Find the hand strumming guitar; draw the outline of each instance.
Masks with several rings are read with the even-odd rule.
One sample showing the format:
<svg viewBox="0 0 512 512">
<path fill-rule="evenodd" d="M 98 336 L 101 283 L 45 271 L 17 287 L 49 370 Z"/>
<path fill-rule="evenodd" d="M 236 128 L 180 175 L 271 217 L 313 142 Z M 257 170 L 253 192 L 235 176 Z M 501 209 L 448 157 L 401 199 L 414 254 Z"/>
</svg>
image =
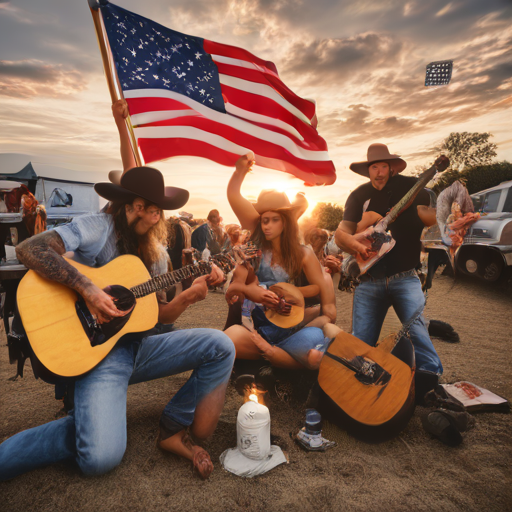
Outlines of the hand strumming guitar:
<svg viewBox="0 0 512 512">
<path fill-rule="evenodd" d="M 82 293 L 82 295 L 91 314 L 98 324 L 108 323 L 115 317 L 121 317 L 127 314 L 131 310 L 125 311 L 120 311 L 116 306 L 113 298 L 97 286 L 91 283 Z"/>
</svg>

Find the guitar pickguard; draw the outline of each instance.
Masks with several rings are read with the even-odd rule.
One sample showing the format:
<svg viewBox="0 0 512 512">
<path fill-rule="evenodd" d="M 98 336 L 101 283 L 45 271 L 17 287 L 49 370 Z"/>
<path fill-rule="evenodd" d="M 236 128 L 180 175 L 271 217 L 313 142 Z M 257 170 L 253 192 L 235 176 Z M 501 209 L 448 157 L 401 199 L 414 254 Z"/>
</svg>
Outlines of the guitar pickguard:
<svg viewBox="0 0 512 512">
<path fill-rule="evenodd" d="M 88 309 L 84 299 L 80 297 L 75 304 L 77 315 L 82 325 L 84 332 L 89 340 L 92 347 L 103 344 L 119 332 L 128 322 L 136 304 L 135 296 L 131 290 L 119 285 L 112 285 L 103 290 L 112 297 L 118 310 L 129 312 L 121 317 L 115 317 L 109 322 L 102 324 L 98 324 Z"/>
<path fill-rule="evenodd" d="M 389 382 L 392 375 L 376 362 L 366 357 L 357 355 L 351 359 L 347 359 L 341 358 L 327 351 L 324 355 L 340 363 L 354 372 L 354 377 L 360 382 L 365 385 L 386 386 Z"/>
<path fill-rule="evenodd" d="M 381 366 L 377 363 L 369 359 L 362 356 L 357 356 L 350 360 L 350 362 L 354 367 L 358 369 L 355 374 L 355 378 L 363 384 L 372 385 L 384 386 L 389 382 L 391 375 Z"/>
</svg>

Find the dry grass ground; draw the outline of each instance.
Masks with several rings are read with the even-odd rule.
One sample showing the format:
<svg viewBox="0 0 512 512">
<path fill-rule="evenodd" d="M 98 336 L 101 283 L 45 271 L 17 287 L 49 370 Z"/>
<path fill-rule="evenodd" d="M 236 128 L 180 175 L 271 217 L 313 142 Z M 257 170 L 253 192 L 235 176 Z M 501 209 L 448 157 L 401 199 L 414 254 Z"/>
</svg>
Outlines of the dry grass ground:
<svg viewBox="0 0 512 512">
<path fill-rule="evenodd" d="M 426 409 L 418 408 L 406 429 L 396 438 L 383 444 L 371 445 L 356 440 L 332 425 L 325 425 L 324 436 L 338 441 L 337 447 L 325 453 L 306 453 L 290 441 L 289 433 L 302 423 L 303 410 L 301 403 L 271 401 L 272 433 L 286 440 L 290 463 L 257 478 L 246 480 L 225 472 L 218 462 L 219 454 L 235 444 L 236 414 L 242 402 L 231 386 L 228 390 L 226 403 L 216 434 L 206 445 L 216 466 L 210 481 L 202 482 L 193 475 L 188 462 L 158 450 L 155 445 L 158 421 L 162 408 L 186 379 L 186 374 L 130 387 L 128 399 L 128 447 L 122 463 L 112 472 L 102 477 L 84 478 L 76 468 L 62 465 L 37 470 L 0 485 L 0 509 L 6 512 L 34 511 L 209 511 L 336 511 L 340 510 L 369 511 L 512 511 L 512 414 L 485 413 L 476 415 L 476 427 L 465 435 L 463 444 L 452 449 L 428 435 L 421 426 L 420 416 Z M 460 335 L 461 342 L 455 345 L 433 340 L 445 367 L 443 382 L 466 379 L 508 398 L 512 398 L 511 365 L 512 299 L 509 291 L 490 287 L 475 281 L 438 276 L 430 293 L 426 311 L 428 317 L 449 322 Z M 20 431 L 52 420 L 61 406 L 53 397 L 53 388 L 34 379 L 27 364 L 25 378 L 14 382 L 6 380 L 16 372 L 8 362 L 5 336 L 2 332 L 0 356 L 0 381 L 1 391 L 0 442 Z M 190 308 L 179 320 L 179 327 L 223 327 L 227 309 L 221 294 L 210 294 L 206 300 Z M 346 330 L 350 329 L 351 295 L 338 292 L 338 324 Z"/>
</svg>

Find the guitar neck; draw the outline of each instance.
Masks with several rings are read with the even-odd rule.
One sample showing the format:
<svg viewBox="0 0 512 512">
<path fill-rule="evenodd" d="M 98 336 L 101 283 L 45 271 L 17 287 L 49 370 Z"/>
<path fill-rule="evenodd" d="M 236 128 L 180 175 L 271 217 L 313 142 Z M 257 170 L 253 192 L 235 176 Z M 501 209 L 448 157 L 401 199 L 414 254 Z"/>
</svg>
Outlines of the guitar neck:
<svg viewBox="0 0 512 512">
<path fill-rule="evenodd" d="M 159 291 L 164 290 L 182 281 L 191 277 L 197 277 L 211 273 L 212 267 L 210 261 L 216 263 L 222 268 L 224 272 L 228 272 L 233 269 L 237 262 L 235 251 L 232 249 L 211 257 L 209 261 L 201 261 L 195 264 L 189 265 L 156 277 L 132 288 L 131 289 L 137 299 Z M 258 252 L 252 242 L 237 249 L 238 254 L 253 254 Z"/>
<path fill-rule="evenodd" d="M 419 193 L 435 175 L 437 171 L 435 163 L 433 166 L 425 171 L 419 176 L 417 181 L 414 185 L 403 197 L 378 224 L 385 232 L 390 224 L 395 221 L 400 214 L 410 206 Z"/>
<path fill-rule="evenodd" d="M 137 299 L 159 291 L 164 290 L 182 281 L 191 277 L 197 277 L 211 273 L 211 264 L 208 262 L 200 262 L 200 263 L 180 268 L 180 269 L 163 274 L 134 287 L 130 289 L 134 294 Z"/>
</svg>

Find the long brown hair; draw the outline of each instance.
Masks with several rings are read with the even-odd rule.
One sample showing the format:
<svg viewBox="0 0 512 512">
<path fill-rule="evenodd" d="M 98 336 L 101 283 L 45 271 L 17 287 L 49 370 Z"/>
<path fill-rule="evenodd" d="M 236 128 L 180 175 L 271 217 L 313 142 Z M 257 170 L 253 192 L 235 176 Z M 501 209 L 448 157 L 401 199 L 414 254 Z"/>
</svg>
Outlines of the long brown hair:
<svg viewBox="0 0 512 512">
<path fill-rule="evenodd" d="M 280 236 L 280 263 L 286 271 L 292 280 L 298 278 L 303 268 L 303 260 L 304 256 L 299 238 L 299 231 L 297 221 L 291 212 L 286 210 L 276 211 L 280 215 L 283 221 L 283 231 Z M 259 246 L 264 251 L 272 250 L 272 242 L 267 240 L 264 235 L 261 226 L 261 219 L 254 231 L 252 238 Z"/>
<path fill-rule="evenodd" d="M 116 244 L 120 254 L 131 254 L 139 257 L 143 262 L 150 273 L 153 267 L 162 257 L 162 244 L 164 244 L 167 238 L 167 226 L 162 209 L 161 211 L 159 221 L 153 226 L 143 235 L 137 235 L 133 229 L 134 225 L 129 226 L 127 220 L 125 206 L 131 203 L 123 202 L 111 202 L 106 212 L 113 216 L 115 230 L 118 238 Z M 144 200 L 145 209 L 152 204 L 148 201 Z"/>
</svg>

